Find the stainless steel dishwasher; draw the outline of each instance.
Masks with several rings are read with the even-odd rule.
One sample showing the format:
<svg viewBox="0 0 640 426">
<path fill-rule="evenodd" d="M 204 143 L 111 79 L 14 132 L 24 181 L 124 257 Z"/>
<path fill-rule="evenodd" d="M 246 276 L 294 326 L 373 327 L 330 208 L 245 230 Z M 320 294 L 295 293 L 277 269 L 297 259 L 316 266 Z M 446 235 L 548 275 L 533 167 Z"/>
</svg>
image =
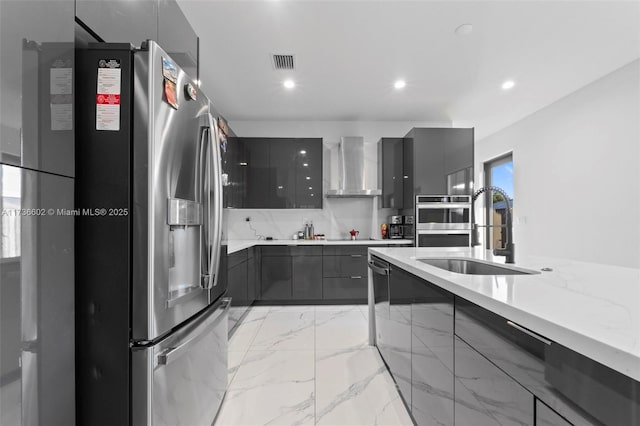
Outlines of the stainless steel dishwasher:
<svg viewBox="0 0 640 426">
<path fill-rule="evenodd" d="M 384 358 L 388 359 L 388 349 L 390 309 L 389 284 L 390 267 L 389 263 L 379 258 L 372 256 L 368 264 L 373 285 L 374 322 L 372 322 L 373 326 L 370 330 L 370 344 L 376 345 L 381 354 Z"/>
</svg>

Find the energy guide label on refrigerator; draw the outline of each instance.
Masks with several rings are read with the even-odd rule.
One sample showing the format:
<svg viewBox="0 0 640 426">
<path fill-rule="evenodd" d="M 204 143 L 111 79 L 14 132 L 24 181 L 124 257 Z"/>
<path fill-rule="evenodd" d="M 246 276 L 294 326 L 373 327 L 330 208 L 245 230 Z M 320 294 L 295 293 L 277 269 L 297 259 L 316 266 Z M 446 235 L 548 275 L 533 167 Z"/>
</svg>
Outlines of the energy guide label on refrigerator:
<svg viewBox="0 0 640 426">
<path fill-rule="evenodd" d="M 96 130 L 116 131 L 120 130 L 120 106 L 121 84 L 121 71 L 119 61 L 111 60 L 100 60 L 99 64 L 97 80 L 96 109 Z"/>
</svg>

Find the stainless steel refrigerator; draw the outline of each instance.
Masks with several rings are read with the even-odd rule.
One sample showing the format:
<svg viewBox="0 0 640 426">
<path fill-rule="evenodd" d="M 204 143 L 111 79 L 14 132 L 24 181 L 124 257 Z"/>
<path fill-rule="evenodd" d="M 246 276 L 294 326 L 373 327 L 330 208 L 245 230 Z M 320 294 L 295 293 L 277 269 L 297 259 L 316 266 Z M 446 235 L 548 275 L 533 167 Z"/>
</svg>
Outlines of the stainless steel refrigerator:
<svg viewBox="0 0 640 426">
<path fill-rule="evenodd" d="M 220 153 L 216 119 L 211 112 L 208 99 L 195 83 L 155 42 L 147 41 L 138 49 L 126 44 L 92 44 L 77 53 L 78 85 L 78 141 L 76 153 L 77 187 L 76 262 L 78 423 L 96 425 L 208 425 L 213 422 L 227 386 L 227 339 L 229 298 L 225 298 L 226 285 L 219 275 L 221 250 L 222 192 Z"/>
</svg>

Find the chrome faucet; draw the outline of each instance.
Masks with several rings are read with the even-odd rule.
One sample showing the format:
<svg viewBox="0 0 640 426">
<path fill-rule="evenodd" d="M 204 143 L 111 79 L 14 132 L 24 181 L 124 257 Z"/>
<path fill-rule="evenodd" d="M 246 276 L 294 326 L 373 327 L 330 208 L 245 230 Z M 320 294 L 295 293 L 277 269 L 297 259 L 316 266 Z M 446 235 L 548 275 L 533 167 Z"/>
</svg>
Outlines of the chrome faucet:
<svg viewBox="0 0 640 426">
<path fill-rule="evenodd" d="M 506 256 L 505 263 L 515 263 L 514 258 L 513 227 L 511 208 L 508 196 L 504 190 L 498 187 L 492 186 L 484 187 L 479 189 L 473 194 L 472 201 L 475 201 L 481 194 L 489 191 L 499 193 L 505 201 L 506 205 L 506 243 L 504 248 L 494 248 L 493 254 L 497 256 Z M 474 235 L 478 229 L 474 219 L 473 223 Z"/>
</svg>

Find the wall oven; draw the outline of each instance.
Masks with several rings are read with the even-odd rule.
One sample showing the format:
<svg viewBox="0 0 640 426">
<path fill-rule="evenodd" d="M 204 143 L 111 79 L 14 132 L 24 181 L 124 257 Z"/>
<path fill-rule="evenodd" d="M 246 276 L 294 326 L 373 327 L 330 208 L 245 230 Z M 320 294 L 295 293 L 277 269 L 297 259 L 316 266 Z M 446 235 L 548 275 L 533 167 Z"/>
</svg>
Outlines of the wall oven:
<svg viewBox="0 0 640 426">
<path fill-rule="evenodd" d="M 416 233 L 415 231 L 416 247 L 470 247 L 471 243 L 472 227 L 471 219 L 472 199 L 470 195 L 416 195 L 415 213 Z"/>
</svg>

